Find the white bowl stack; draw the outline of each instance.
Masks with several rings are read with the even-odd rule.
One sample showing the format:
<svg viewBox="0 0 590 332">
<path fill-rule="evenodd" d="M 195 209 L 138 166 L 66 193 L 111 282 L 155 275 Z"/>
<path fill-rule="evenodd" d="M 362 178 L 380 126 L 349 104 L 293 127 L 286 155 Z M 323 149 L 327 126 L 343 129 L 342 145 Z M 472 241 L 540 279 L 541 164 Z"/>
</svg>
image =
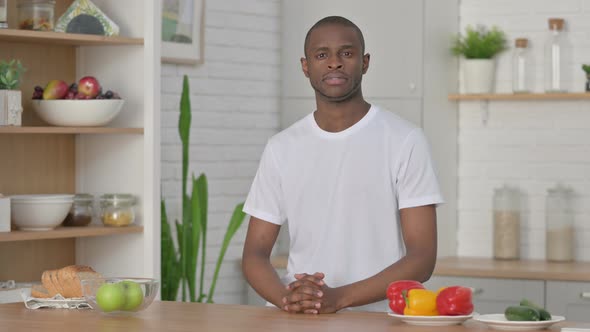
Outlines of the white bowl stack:
<svg viewBox="0 0 590 332">
<path fill-rule="evenodd" d="M 11 221 L 19 230 L 34 231 L 43 231 L 53 229 L 61 224 L 66 217 L 73 203 L 74 195 L 60 194 L 48 194 L 44 195 L 16 195 L 10 196 L 11 204 Z"/>
</svg>

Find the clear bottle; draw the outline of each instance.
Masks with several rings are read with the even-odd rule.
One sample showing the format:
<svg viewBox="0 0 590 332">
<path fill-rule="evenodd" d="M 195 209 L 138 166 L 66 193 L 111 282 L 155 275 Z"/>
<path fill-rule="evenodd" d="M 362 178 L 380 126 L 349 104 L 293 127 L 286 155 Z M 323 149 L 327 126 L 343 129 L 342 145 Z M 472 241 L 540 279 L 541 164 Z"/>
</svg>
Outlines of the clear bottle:
<svg viewBox="0 0 590 332">
<path fill-rule="evenodd" d="M 520 255 L 520 192 L 516 189 L 505 185 L 501 188 L 495 188 L 493 200 L 493 219 L 494 225 L 493 230 L 494 258 L 499 259 L 518 259 Z"/>
<path fill-rule="evenodd" d="M 552 261 L 570 261 L 574 260 L 574 242 L 575 235 L 573 213 L 571 204 L 573 193 L 571 189 L 558 185 L 556 187 L 548 189 L 546 200 L 546 259 Z"/>
<path fill-rule="evenodd" d="M 513 92 L 516 93 L 526 93 L 530 92 L 530 85 L 531 87 L 529 68 L 531 66 L 530 61 L 530 56 L 527 48 L 528 44 L 528 39 L 524 38 L 519 38 L 515 40 L 515 47 L 513 53 L 512 70 Z"/>
<path fill-rule="evenodd" d="M 94 197 L 89 194 L 76 194 L 74 198 L 73 204 L 66 218 L 63 223 L 64 226 L 86 226 L 91 223 L 94 215 L 93 202 L 94 204 Z"/>
<path fill-rule="evenodd" d="M 545 92 L 565 92 L 564 83 L 564 44 L 565 44 L 563 32 L 564 20 L 559 18 L 549 19 L 549 35 L 545 47 L 545 61 L 544 65 L 545 69 Z"/>
<path fill-rule="evenodd" d="M 17 4 L 18 12 L 18 28 L 25 30 L 50 31 L 54 31 L 54 14 L 55 0 L 19 0 Z"/>
<path fill-rule="evenodd" d="M 101 207 L 100 217 L 104 225 L 109 226 L 118 226 L 116 227 L 131 225 L 135 219 L 135 214 L 134 210 L 135 200 L 134 196 L 129 194 L 105 194 L 100 197 L 100 209 Z"/>
</svg>

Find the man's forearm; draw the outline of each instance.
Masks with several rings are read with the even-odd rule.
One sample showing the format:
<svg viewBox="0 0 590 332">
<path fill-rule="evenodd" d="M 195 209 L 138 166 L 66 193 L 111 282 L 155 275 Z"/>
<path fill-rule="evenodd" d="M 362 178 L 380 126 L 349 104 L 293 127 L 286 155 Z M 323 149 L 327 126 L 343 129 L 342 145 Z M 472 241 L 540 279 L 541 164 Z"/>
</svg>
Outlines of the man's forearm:
<svg viewBox="0 0 590 332">
<path fill-rule="evenodd" d="M 256 255 L 246 255 L 243 260 L 243 272 L 248 282 L 257 292 L 261 296 L 266 300 L 274 304 L 279 308 L 282 308 L 282 299 L 288 293 L 275 270 L 272 266 L 268 257 L 263 257 Z"/>
<path fill-rule="evenodd" d="M 397 280 L 409 279 L 423 282 L 429 279 L 435 264 L 435 259 L 426 255 L 417 255 L 413 256 L 407 255 L 398 261 L 372 277 L 347 285 L 338 288 L 338 291 L 341 295 L 340 305 L 342 308 L 359 306 L 383 300 L 386 298 L 386 288 L 392 281 Z"/>
</svg>

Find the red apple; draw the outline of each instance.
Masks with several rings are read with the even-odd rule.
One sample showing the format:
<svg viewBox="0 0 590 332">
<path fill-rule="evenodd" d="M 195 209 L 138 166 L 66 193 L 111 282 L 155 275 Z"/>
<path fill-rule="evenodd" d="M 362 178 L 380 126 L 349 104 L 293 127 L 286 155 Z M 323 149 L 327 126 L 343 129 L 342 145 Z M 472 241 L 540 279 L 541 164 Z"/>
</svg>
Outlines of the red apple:
<svg viewBox="0 0 590 332">
<path fill-rule="evenodd" d="M 46 86 L 43 91 L 43 99 L 47 100 L 60 99 L 64 98 L 68 92 L 69 87 L 67 83 L 61 80 L 51 80 Z"/>
<path fill-rule="evenodd" d="M 100 93 L 101 89 L 100 84 L 96 78 L 91 76 L 87 76 L 80 79 L 78 83 L 78 94 L 82 94 L 84 96 L 89 97 L 86 99 L 92 99 L 96 97 Z"/>
</svg>

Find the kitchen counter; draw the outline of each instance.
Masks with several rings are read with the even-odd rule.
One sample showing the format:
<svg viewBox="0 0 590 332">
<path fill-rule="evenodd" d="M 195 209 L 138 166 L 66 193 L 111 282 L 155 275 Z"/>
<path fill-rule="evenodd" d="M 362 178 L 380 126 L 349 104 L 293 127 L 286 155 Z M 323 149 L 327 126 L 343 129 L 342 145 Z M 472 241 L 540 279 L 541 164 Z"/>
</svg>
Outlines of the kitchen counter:
<svg viewBox="0 0 590 332">
<path fill-rule="evenodd" d="M 410 332 L 428 332 L 432 331 L 449 332 L 476 331 L 490 331 L 484 324 L 469 320 L 462 325 L 443 327 L 426 327 L 410 326 L 383 313 L 355 312 L 340 312 L 335 314 L 317 315 L 289 314 L 275 308 L 265 307 L 174 302 L 154 302 L 147 310 L 128 316 L 106 315 L 93 310 L 42 309 L 34 310 L 26 309 L 22 303 L 0 305 L 0 326 L 2 331 L 32 331 L 55 332 L 79 331 L 90 332 L 94 331 L 105 332 L 110 331 L 212 331 L 218 332 L 233 331 L 249 332 L 280 331 L 315 331 L 362 332 L 383 331 Z M 565 326 L 577 326 L 573 323 L 562 322 L 555 325 L 553 329 Z"/>
<path fill-rule="evenodd" d="M 543 260 L 497 260 L 489 258 L 461 257 L 439 257 L 433 275 L 444 276 L 477 277 L 538 280 L 569 281 L 590 281 L 590 262 L 572 262 L 562 263 L 550 262 Z M 287 264 L 287 256 L 276 256 L 271 259 L 272 265 L 276 268 L 285 269 Z"/>
</svg>

